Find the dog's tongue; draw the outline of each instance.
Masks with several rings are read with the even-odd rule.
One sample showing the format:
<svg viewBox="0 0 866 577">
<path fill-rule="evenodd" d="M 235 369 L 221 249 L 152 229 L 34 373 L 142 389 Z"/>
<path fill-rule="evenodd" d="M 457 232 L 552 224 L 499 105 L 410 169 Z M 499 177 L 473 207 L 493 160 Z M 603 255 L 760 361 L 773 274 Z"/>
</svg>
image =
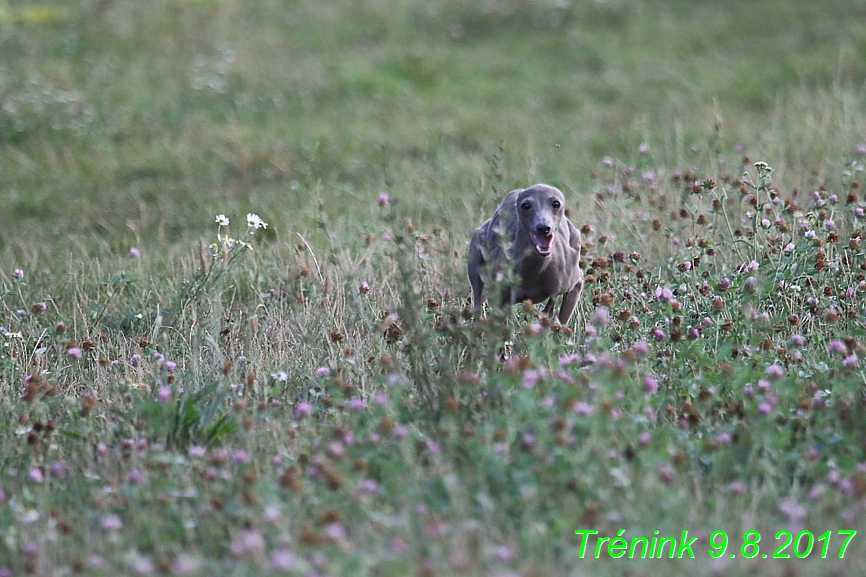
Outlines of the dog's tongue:
<svg viewBox="0 0 866 577">
<path fill-rule="evenodd" d="M 552 234 L 547 236 L 532 234 L 531 236 L 534 244 L 540 254 L 548 254 L 550 251 L 550 246 L 553 238 Z"/>
</svg>

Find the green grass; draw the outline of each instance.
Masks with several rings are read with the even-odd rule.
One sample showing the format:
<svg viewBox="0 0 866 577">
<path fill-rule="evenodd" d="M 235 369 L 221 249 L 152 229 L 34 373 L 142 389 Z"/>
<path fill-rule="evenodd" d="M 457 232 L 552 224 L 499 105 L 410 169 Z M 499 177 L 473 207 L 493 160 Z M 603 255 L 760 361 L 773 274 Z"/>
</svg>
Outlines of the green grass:
<svg viewBox="0 0 866 577">
<path fill-rule="evenodd" d="M 866 9 L 861 2 L 626 0 L 551 2 L 541 0 L 294 2 L 80 0 L 62 3 L 0 3 L 0 324 L 0 575 L 122 574 L 461 575 L 855 574 L 865 549 L 859 532 L 839 559 L 843 530 L 864 530 L 866 455 L 864 420 L 864 167 L 866 163 Z M 489 216 L 506 190 L 548 181 L 566 192 L 573 222 L 584 228 L 586 292 L 570 327 L 552 327 L 529 308 L 474 324 L 467 320 L 466 249 L 472 229 Z M 693 560 L 595 558 L 594 542 L 582 560 L 577 530 L 597 530 L 601 536 L 697 536 Z M 785 545 L 785 531 L 823 536 L 808 559 L 773 559 L 805 550 Z M 758 558 L 745 560 L 744 532 L 761 532 Z M 261 214 L 267 229 L 247 228 L 246 213 Z M 221 239 L 225 234 L 251 243 L 254 251 Z"/>
</svg>

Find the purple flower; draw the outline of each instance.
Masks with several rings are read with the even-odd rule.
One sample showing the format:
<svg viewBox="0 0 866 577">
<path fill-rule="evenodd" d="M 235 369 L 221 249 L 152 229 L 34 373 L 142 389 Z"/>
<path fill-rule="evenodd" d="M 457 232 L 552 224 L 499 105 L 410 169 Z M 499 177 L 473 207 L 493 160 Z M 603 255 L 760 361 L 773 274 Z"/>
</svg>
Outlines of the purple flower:
<svg viewBox="0 0 866 577">
<path fill-rule="evenodd" d="M 244 448 L 240 448 L 235 450 L 232 454 L 232 460 L 237 463 L 243 464 L 248 463 L 251 459 L 250 455 Z"/>
<path fill-rule="evenodd" d="M 109 531 L 114 531 L 118 530 L 122 528 L 122 522 L 120 518 L 115 514 L 107 514 L 100 519 L 100 525 L 104 530 Z"/>
<path fill-rule="evenodd" d="M 496 555 L 499 560 L 503 562 L 507 562 L 513 559 L 515 555 L 515 552 L 513 548 L 506 545 L 501 545 L 496 550 Z"/>
<path fill-rule="evenodd" d="M 661 341 L 666 339 L 666 335 L 662 330 L 657 327 L 655 327 L 650 333 L 653 339 L 657 341 Z"/>
<path fill-rule="evenodd" d="M 576 401 L 573 405 L 573 410 L 576 414 L 583 415 L 591 415 L 594 411 L 594 407 L 590 404 L 584 401 Z"/>
<path fill-rule="evenodd" d="M 87 560 L 87 565 L 91 567 L 102 567 L 104 564 L 104 560 L 101 556 L 93 554 L 89 556 Z"/>
<path fill-rule="evenodd" d="M 788 498 L 778 502 L 777 504 L 779 512 L 786 516 L 791 522 L 798 522 L 804 520 L 807 514 L 807 510 L 795 500 L 792 498 Z"/>
<path fill-rule="evenodd" d="M 295 406 L 294 417 L 296 419 L 300 419 L 308 415 L 312 412 L 312 406 L 310 403 L 301 401 Z"/>
<path fill-rule="evenodd" d="M 323 529 L 323 533 L 329 540 L 334 541 L 342 541 L 345 537 L 346 533 L 345 528 L 341 523 L 337 522 L 332 522 L 325 525 Z"/>
<path fill-rule="evenodd" d="M 655 290 L 654 295 L 655 299 L 660 301 L 669 302 L 673 299 L 673 292 L 669 288 L 665 287 L 658 286 Z"/>
<path fill-rule="evenodd" d="M 252 528 L 248 528 L 243 530 L 233 536 L 230 546 L 230 551 L 233 556 L 240 557 L 255 554 L 264 551 L 265 547 L 265 541 L 263 535 L 256 529 Z"/>
<path fill-rule="evenodd" d="M 672 484 L 676 479 L 676 473 L 674 467 L 668 463 L 664 463 L 659 468 L 659 476 L 664 483 L 668 484 Z"/>
<path fill-rule="evenodd" d="M 62 461 L 58 461 L 54 460 L 49 466 L 49 473 L 54 477 L 61 478 L 65 477 L 67 473 L 67 469 L 65 465 Z"/>
<path fill-rule="evenodd" d="M 354 410 L 359 410 L 364 408 L 365 404 L 364 400 L 358 397 L 353 397 L 348 403 L 348 408 Z"/>
<path fill-rule="evenodd" d="M 389 203 L 389 196 L 387 193 L 383 192 L 378 195 L 378 202 L 379 206 L 387 206 Z"/>
<path fill-rule="evenodd" d="M 371 496 L 378 494 L 379 490 L 379 485 L 375 480 L 371 479 L 364 479 L 359 482 L 359 487 L 362 493 Z"/>
<path fill-rule="evenodd" d="M 847 354 L 847 347 L 843 341 L 836 339 L 829 341 L 827 346 L 828 350 L 832 352 L 843 354 Z"/>
<path fill-rule="evenodd" d="M 162 403 L 168 402 L 171 398 L 172 394 L 171 388 L 166 386 L 162 386 L 159 390 L 157 394 L 157 402 Z"/>
<path fill-rule="evenodd" d="M 44 478 L 42 470 L 36 467 L 34 467 L 29 470 L 28 475 L 29 480 L 35 483 L 39 483 L 43 482 Z"/>
<path fill-rule="evenodd" d="M 289 572 L 293 571 L 297 568 L 299 563 L 298 559 L 294 553 L 287 549 L 277 549 L 271 553 L 270 560 L 271 566 L 274 570 L 282 572 Z"/>
<path fill-rule="evenodd" d="M 644 379 L 642 385 L 644 390 L 650 393 L 657 393 L 659 386 L 659 384 L 656 378 L 651 375 L 647 375 Z"/>
<path fill-rule="evenodd" d="M 129 254 L 133 257 L 137 258 L 140 257 L 141 253 L 140 249 L 136 247 L 131 247 L 129 250 Z"/>
<path fill-rule="evenodd" d="M 369 285 L 366 281 L 362 281 L 358 289 L 359 293 L 364 294 L 369 294 L 371 290 Z"/>
<path fill-rule="evenodd" d="M 745 484 L 742 480 L 736 479 L 731 481 L 729 485 L 730 490 L 735 493 L 741 494 L 746 492 L 747 488 Z"/>
<path fill-rule="evenodd" d="M 645 341 L 641 340 L 636 342 L 633 346 L 634 352 L 640 356 L 647 356 L 649 353 L 649 346 Z"/>
<path fill-rule="evenodd" d="M 523 375 L 522 384 L 524 388 L 531 389 L 537 384 L 541 376 L 538 370 L 534 369 L 527 369 Z"/>
<path fill-rule="evenodd" d="M 590 320 L 591 324 L 597 327 L 601 327 L 608 326 L 610 322 L 610 318 L 609 309 L 604 306 L 598 306 L 595 310 Z"/>
<path fill-rule="evenodd" d="M 316 368 L 316 376 L 319 377 L 325 377 L 329 376 L 331 372 L 329 368 L 324 366 L 323 366 Z"/>
<path fill-rule="evenodd" d="M 189 575 L 197 573 L 200 568 L 200 563 L 198 559 L 189 554 L 181 553 L 174 560 L 171 566 L 171 572 L 178 575 Z"/>
<path fill-rule="evenodd" d="M 148 558 L 144 557 L 138 557 L 133 561 L 132 566 L 134 572 L 141 575 L 148 575 L 154 572 L 155 568 L 152 562 Z"/>
<path fill-rule="evenodd" d="M 78 359 L 82 358 L 82 352 L 81 348 L 77 347 L 70 347 L 66 350 L 66 354 L 71 357 L 74 358 Z"/>
<path fill-rule="evenodd" d="M 143 472 L 138 469 L 131 469 L 127 474 L 127 481 L 131 484 L 138 484 L 143 482 L 146 480 L 146 476 Z"/>
<path fill-rule="evenodd" d="M 24 277 L 24 273 L 22 269 L 18 268 L 15 268 L 13 272 L 13 277 L 21 279 L 25 278 Z"/>
</svg>

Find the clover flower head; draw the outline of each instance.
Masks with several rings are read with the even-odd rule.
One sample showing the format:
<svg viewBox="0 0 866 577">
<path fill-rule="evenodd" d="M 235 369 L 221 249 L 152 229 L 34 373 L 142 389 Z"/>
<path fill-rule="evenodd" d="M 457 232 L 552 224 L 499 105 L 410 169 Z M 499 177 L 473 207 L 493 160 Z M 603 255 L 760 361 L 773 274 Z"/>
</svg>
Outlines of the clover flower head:
<svg viewBox="0 0 866 577">
<path fill-rule="evenodd" d="M 843 341 L 836 339 L 829 341 L 827 346 L 828 350 L 832 352 L 847 354 L 847 345 Z"/>
<path fill-rule="evenodd" d="M 659 385 L 658 381 L 651 375 L 647 375 L 643 381 L 642 388 L 646 391 L 650 393 L 655 393 L 658 391 Z"/>
</svg>

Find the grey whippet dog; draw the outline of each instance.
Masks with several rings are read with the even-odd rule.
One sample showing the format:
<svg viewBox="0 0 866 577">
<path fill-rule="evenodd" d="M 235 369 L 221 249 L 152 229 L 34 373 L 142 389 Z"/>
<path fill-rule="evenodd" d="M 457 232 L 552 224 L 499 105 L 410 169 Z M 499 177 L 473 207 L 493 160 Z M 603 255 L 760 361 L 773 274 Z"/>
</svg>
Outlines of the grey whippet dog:
<svg viewBox="0 0 866 577">
<path fill-rule="evenodd" d="M 579 265 L 581 234 L 564 214 L 565 195 L 557 188 L 543 184 L 537 184 L 529 188 L 513 190 L 507 194 L 492 217 L 475 230 L 469 247 L 468 272 L 476 315 L 480 316 L 483 288 L 486 281 L 503 282 L 503 266 L 513 266 L 514 277 L 501 287 L 500 303 L 503 308 L 528 299 L 537 304 L 549 298 L 543 313 L 552 317 L 556 297 L 564 295 L 557 319 L 562 325 L 567 324 L 574 311 L 583 288 L 583 275 Z"/>
</svg>

